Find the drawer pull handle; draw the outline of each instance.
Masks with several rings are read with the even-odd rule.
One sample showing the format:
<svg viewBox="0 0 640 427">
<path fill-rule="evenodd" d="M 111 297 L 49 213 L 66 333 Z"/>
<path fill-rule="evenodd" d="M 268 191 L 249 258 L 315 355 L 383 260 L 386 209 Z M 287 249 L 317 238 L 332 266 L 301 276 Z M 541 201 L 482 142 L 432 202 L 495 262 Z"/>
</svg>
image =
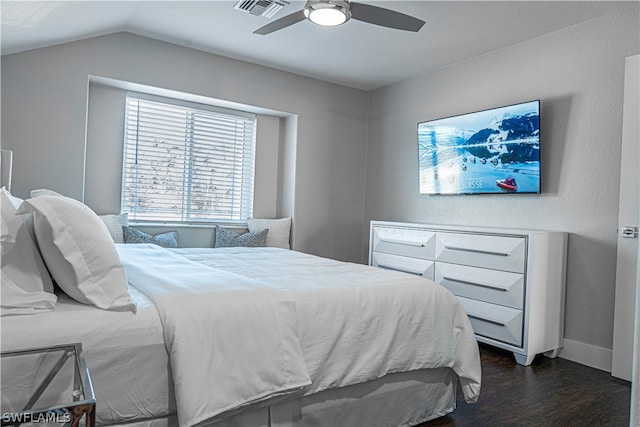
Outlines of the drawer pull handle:
<svg viewBox="0 0 640 427">
<path fill-rule="evenodd" d="M 378 267 L 389 270 L 407 273 L 420 276 L 423 276 L 423 272 L 421 271 L 404 269 L 397 267 L 382 264 L 378 264 Z"/>
<path fill-rule="evenodd" d="M 509 256 L 509 253 L 485 250 L 466 248 L 462 247 L 450 246 L 445 245 L 445 249 L 459 251 L 475 253 L 489 255 L 501 256 L 505 256 L 505 257 Z"/>
<path fill-rule="evenodd" d="M 425 247 L 426 243 L 414 241 L 397 239 L 384 238 L 380 238 L 380 242 L 399 244 L 411 246 L 421 247 Z"/>
<path fill-rule="evenodd" d="M 443 276 L 443 280 L 469 285 L 500 291 L 505 292 L 507 292 L 507 289 L 496 286 L 474 282 L 457 279 L 445 276 Z"/>
<path fill-rule="evenodd" d="M 471 318 L 479 320 L 485 322 L 497 325 L 498 326 L 504 327 L 507 325 L 504 323 L 500 322 L 492 320 L 491 320 L 477 316 L 471 314 L 467 314 L 468 317 Z"/>
</svg>

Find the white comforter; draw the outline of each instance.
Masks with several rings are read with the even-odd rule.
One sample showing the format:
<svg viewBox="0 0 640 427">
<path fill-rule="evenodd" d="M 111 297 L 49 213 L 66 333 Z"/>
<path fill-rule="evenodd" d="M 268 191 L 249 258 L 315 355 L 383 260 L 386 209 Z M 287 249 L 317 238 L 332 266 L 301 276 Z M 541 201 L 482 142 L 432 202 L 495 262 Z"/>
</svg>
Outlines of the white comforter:
<svg viewBox="0 0 640 427">
<path fill-rule="evenodd" d="M 427 368 L 450 367 L 458 374 L 466 402 L 475 402 L 479 396 L 481 380 L 481 369 L 477 344 L 472 327 L 466 314 L 454 296 L 445 288 L 431 281 L 418 276 L 351 263 L 342 262 L 279 248 L 187 248 L 171 250 L 192 260 L 220 269 L 256 279 L 266 284 L 288 292 L 296 302 L 299 337 L 312 383 L 307 389 L 306 394 L 378 378 L 388 373 Z"/>
<path fill-rule="evenodd" d="M 459 375 L 465 399 L 470 402 L 477 400 L 480 389 L 480 365 L 477 345 L 468 318 L 453 295 L 441 286 L 422 278 L 357 264 L 345 263 L 275 248 L 234 248 L 165 250 L 144 245 L 118 246 L 130 282 L 148 295 L 158 306 L 171 359 L 180 425 L 191 425 L 212 416 L 224 414 L 247 404 L 304 388 L 306 394 L 376 379 L 390 373 L 429 368 L 450 367 Z"/>
<path fill-rule="evenodd" d="M 220 270 L 189 260 L 154 245 L 119 245 L 118 250 L 130 283 L 145 293 L 156 305 L 163 325 L 165 340 L 171 363 L 179 423 L 183 426 L 190 426 L 220 415 L 227 415 L 247 405 L 300 390 L 310 382 L 297 337 L 295 303 L 285 293 L 263 285 L 259 281 Z"/>
</svg>

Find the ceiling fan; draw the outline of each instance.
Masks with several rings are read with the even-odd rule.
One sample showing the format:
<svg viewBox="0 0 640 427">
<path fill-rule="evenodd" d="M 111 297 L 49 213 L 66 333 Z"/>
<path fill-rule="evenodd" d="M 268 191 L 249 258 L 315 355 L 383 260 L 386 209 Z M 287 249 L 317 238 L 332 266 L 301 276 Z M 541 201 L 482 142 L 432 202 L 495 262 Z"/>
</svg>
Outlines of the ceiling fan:
<svg viewBox="0 0 640 427">
<path fill-rule="evenodd" d="M 345 0 L 308 0 L 303 9 L 276 20 L 256 30 L 254 34 L 266 35 L 282 29 L 307 19 L 314 23 L 324 26 L 336 26 L 353 19 L 377 25 L 401 30 L 418 32 L 426 22 L 419 19 L 396 11 L 367 4 L 352 2 Z"/>
</svg>

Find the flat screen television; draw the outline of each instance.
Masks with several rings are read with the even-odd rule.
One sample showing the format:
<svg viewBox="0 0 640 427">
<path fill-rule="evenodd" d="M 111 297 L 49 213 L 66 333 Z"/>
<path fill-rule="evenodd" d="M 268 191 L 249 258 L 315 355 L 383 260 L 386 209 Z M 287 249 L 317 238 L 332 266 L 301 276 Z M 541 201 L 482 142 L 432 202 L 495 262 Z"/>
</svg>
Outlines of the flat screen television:
<svg viewBox="0 0 640 427">
<path fill-rule="evenodd" d="M 418 123 L 419 165 L 420 194 L 499 194 L 540 193 L 540 159 L 539 100 L 538 100 Z"/>
</svg>

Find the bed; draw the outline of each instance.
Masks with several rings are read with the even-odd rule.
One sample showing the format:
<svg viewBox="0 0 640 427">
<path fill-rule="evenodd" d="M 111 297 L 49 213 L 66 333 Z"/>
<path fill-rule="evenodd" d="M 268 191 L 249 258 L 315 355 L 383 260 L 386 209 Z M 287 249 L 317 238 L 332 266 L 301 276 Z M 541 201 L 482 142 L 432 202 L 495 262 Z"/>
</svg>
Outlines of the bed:
<svg viewBox="0 0 640 427">
<path fill-rule="evenodd" d="M 480 392 L 480 365 L 477 345 L 468 318 L 450 292 L 427 279 L 358 264 L 341 262 L 280 248 L 197 248 L 167 249 L 151 244 L 113 244 L 119 266 L 126 275 L 126 300 L 116 307 L 100 308 L 72 297 L 75 291 L 56 289 L 55 308 L 43 309 L 34 314 L 3 315 L 1 344 L 4 351 L 81 341 L 97 397 L 97 425 L 155 426 L 194 425 L 283 427 L 288 426 L 412 426 L 444 415 L 456 408 L 456 393 L 462 393 L 468 402 L 476 401 Z M 36 224 L 47 209 L 32 201 Z M 49 270 L 52 262 L 44 254 L 42 237 L 35 234 Z M 75 220 L 70 232 L 80 225 Z"/>
</svg>

